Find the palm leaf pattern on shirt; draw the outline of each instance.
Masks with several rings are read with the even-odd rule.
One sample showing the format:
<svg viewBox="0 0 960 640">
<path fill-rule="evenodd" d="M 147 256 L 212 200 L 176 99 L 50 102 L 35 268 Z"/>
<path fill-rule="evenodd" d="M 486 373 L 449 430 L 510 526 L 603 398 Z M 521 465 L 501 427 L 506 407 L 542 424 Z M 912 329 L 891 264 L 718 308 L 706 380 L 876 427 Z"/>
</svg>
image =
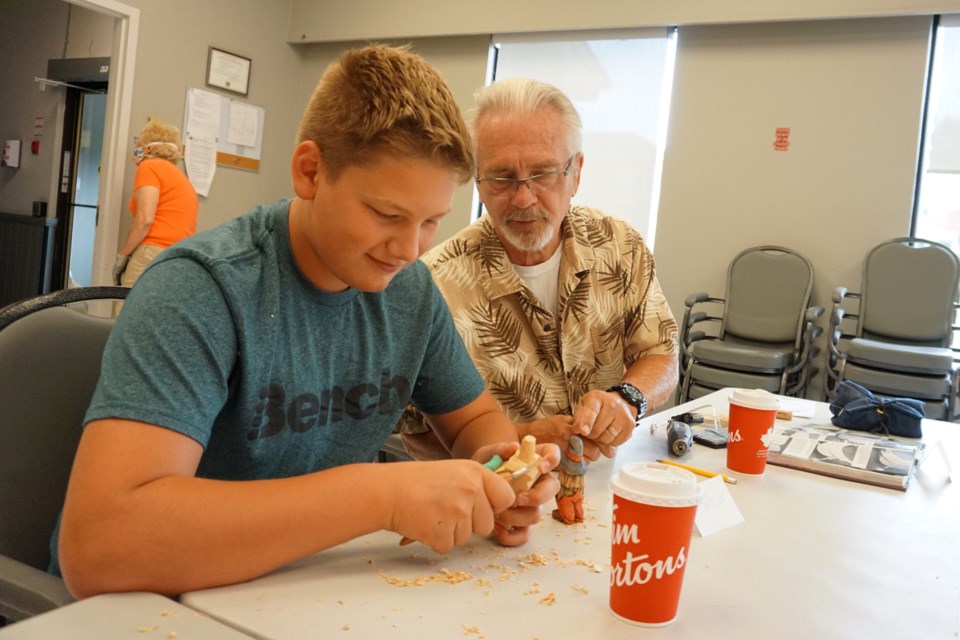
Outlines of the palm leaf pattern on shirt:
<svg viewBox="0 0 960 640">
<path fill-rule="evenodd" d="M 596 369 L 586 367 L 578 365 L 566 372 L 568 386 L 571 390 L 571 403 L 574 404 L 592 388 L 592 381 L 595 376 Z"/>
<path fill-rule="evenodd" d="M 491 392 L 508 413 L 515 416 L 519 416 L 521 420 L 533 420 L 537 415 L 544 401 L 545 391 L 543 386 L 538 379 L 520 375 L 506 376 L 502 374 L 490 383 Z"/>
<path fill-rule="evenodd" d="M 559 307 L 563 318 L 572 313 L 574 318 L 581 320 L 585 318 L 588 314 L 591 301 L 590 297 L 591 295 L 590 288 L 581 281 L 577 285 L 572 291 L 565 283 L 559 295 L 560 301 Z"/>
<path fill-rule="evenodd" d="M 600 274 L 599 281 L 601 284 L 608 288 L 612 295 L 619 297 L 625 297 L 632 289 L 631 273 L 624 266 L 620 261 L 612 265 L 604 263 L 598 270 Z"/>
<path fill-rule="evenodd" d="M 462 239 L 453 238 L 448 242 L 443 244 L 439 253 L 434 260 L 434 266 L 436 267 L 456 259 L 463 255 L 467 254 L 469 250 L 468 243 Z"/>
<path fill-rule="evenodd" d="M 538 359 L 538 366 L 552 373 L 559 371 L 561 364 L 559 356 L 560 352 L 558 331 L 553 331 L 536 336 Z"/>
<path fill-rule="evenodd" d="M 475 327 L 479 345 L 484 348 L 491 357 L 498 357 L 512 354 L 516 352 L 519 346 L 522 327 L 518 320 L 504 311 L 500 306 L 494 303 L 479 303 L 469 308 L 469 315 Z"/>
<path fill-rule="evenodd" d="M 479 242 L 465 252 L 465 254 L 473 257 L 480 266 L 487 274 L 491 276 L 496 273 L 501 273 L 504 269 L 506 253 L 497 236 L 493 233 L 481 234 Z"/>
</svg>

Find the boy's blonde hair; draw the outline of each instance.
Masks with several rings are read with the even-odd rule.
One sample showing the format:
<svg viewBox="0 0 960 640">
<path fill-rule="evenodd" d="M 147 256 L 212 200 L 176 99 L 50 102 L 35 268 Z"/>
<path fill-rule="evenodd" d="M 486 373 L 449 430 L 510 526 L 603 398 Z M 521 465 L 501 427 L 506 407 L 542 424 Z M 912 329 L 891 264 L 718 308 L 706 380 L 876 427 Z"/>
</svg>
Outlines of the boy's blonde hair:
<svg viewBox="0 0 960 640">
<path fill-rule="evenodd" d="M 165 123 L 158 118 L 150 116 L 147 123 L 141 130 L 139 136 L 139 145 L 143 148 L 143 158 L 161 158 L 176 163 L 180 158 L 180 132 L 178 128 L 172 125 Z M 157 143 L 169 143 L 167 144 L 155 144 Z"/>
<path fill-rule="evenodd" d="M 400 157 L 424 159 L 455 171 L 463 183 L 472 178 L 474 170 L 469 133 L 460 110 L 447 85 L 437 70 L 407 48 L 373 45 L 346 51 L 324 73 L 313 94 L 299 127 L 298 142 L 313 141 L 320 147 L 330 180 L 336 179 L 345 168 L 371 162 L 384 153 Z"/>
</svg>

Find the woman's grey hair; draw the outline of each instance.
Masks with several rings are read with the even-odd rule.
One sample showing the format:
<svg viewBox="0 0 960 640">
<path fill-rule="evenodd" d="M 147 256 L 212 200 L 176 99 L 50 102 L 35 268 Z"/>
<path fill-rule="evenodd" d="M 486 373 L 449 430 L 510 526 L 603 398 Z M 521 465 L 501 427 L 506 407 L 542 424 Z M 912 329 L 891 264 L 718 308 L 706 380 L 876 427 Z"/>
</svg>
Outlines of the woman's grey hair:
<svg viewBox="0 0 960 640">
<path fill-rule="evenodd" d="M 478 90 L 474 95 L 475 106 L 470 114 L 470 125 L 476 142 L 476 124 L 489 112 L 510 111 L 528 113 L 546 107 L 555 109 L 561 115 L 567 135 L 568 153 L 573 154 L 581 152 L 582 148 L 581 119 L 574 105 L 562 91 L 550 84 L 527 78 L 509 78 L 488 85 Z"/>
</svg>

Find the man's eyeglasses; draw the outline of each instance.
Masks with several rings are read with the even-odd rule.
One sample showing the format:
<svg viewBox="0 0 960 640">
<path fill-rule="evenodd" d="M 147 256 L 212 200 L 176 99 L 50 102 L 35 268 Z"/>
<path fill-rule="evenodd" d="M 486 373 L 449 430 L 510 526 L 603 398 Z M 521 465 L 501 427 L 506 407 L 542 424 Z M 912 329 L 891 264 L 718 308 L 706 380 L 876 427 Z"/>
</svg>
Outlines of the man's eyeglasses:
<svg viewBox="0 0 960 640">
<path fill-rule="evenodd" d="M 568 174 L 576 154 L 573 154 L 568 160 L 562 169 L 532 175 L 525 178 L 516 178 L 496 177 L 476 178 L 477 189 L 486 197 L 514 197 L 521 184 L 525 184 L 530 190 L 536 193 L 545 193 L 557 187 Z"/>
</svg>

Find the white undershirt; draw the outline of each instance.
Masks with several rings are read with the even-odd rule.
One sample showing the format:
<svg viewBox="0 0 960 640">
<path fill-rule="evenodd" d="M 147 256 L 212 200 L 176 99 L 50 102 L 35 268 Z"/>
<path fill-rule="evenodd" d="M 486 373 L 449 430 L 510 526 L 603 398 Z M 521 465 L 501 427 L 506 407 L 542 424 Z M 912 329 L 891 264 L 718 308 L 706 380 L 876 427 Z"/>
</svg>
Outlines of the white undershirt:
<svg viewBox="0 0 960 640">
<path fill-rule="evenodd" d="M 558 277 L 561 258 L 562 242 L 551 257 L 544 262 L 536 265 L 528 266 L 513 265 L 518 274 L 528 287 L 542 304 L 544 308 L 552 314 L 555 323 L 559 323 L 558 302 Z"/>
</svg>

